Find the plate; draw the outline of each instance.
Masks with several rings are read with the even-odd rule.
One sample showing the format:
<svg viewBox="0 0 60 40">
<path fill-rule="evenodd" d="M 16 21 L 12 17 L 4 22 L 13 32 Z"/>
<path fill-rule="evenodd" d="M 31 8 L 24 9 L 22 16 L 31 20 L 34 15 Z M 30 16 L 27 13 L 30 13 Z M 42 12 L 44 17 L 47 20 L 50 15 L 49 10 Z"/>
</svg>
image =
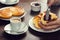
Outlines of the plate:
<svg viewBox="0 0 60 40">
<path fill-rule="evenodd" d="M 5 2 L 5 0 L 4 1 L 2 0 L 1 1 L 2 4 L 11 5 L 16 4 L 20 1 L 18 0 L 17 0 L 13 2 Z"/>
<path fill-rule="evenodd" d="M 42 29 L 37 29 L 33 23 L 33 18 L 35 17 L 31 18 L 29 21 L 29 24 L 30 28 L 31 28 L 36 31 L 44 33 L 48 33 L 55 32 L 59 30 L 60 30 L 60 28 L 55 29 L 51 30 L 48 31 L 47 29 L 47 31 Z"/>
<path fill-rule="evenodd" d="M 25 26 L 22 31 L 23 32 L 19 32 L 13 31 L 15 32 L 11 31 L 11 27 L 10 24 L 8 24 L 4 27 L 4 31 L 9 34 L 14 35 L 19 35 L 24 33 L 27 32 L 28 28 L 28 26 L 24 23 L 22 23 L 21 26 L 25 25 L 23 26 Z"/>
<path fill-rule="evenodd" d="M 25 11 L 23 15 L 21 16 L 11 16 L 13 17 L 17 17 L 21 18 L 25 16 L 26 15 L 26 11 L 24 10 Z M 0 19 L 3 20 L 9 21 L 10 19 L 11 18 L 7 19 L 1 18 Z M 5 9 L 6 8 L 10 8 L 12 6 L 8 7 L 5 7 L 0 9 L 1 10 Z"/>
</svg>

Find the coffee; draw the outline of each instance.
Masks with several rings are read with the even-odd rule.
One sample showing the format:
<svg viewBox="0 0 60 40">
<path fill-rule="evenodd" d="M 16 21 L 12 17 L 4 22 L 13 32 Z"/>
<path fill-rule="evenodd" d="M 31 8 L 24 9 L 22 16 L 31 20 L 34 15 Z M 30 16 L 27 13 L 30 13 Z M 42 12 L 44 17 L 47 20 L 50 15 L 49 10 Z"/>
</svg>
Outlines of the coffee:
<svg viewBox="0 0 60 40">
<path fill-rule="evenodd" d="M 31 14 L 35 15 L 36 13 L 38 15 L 40 13 L 41 7 L 40 2 L 32 2 L 31 5 Z"/>
<path fill-rule="evenodd" d="M 13 24 L 14 23 L 17 23 L 21 21 L 18 19 L 12 19 Z"/>
<path fill-rule="evenodd" d="M 10 21 L 13 23 L 16 23 L 21 22 L 21 19 L 16 17 L 13 18 L 12 17 Z"/>
<path fill-rule="evenodd" d="M 41 5 L 38 3 L 33 4 L 36 6 L 37 6 Z"/>
<path fill-rule="evenodd" d="M 49 15 L 48 20 L 46 20 L 46 14 L 44 17 L 44 20 L 48 21 L 51 21 L 51 15 Z"/>
</svg>

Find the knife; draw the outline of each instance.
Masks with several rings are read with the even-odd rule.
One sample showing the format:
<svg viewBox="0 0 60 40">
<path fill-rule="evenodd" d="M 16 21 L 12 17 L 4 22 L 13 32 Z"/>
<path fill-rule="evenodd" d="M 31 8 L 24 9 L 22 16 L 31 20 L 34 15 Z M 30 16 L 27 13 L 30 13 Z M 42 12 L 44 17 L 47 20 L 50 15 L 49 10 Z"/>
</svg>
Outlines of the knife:
<svg viewBox="0 0 60 40">
<path fill-rule="evenodd" d="M 46 15 L 45 16 L 47 17 L 45 17 L 47 21 L 49 20 L 49 16 L 50 10 L 51 9 L 47 8 Z"/>
</svg>

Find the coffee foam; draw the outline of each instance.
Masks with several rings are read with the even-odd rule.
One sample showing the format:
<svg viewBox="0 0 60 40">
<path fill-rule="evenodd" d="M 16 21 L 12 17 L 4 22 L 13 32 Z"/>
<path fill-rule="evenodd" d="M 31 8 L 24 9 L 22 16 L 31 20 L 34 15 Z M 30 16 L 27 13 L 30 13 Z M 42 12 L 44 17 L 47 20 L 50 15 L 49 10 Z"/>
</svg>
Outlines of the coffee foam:
<svg viewBox="0 0 60 40">
<path fill-rule="evenodd" d="M 22 21 L 18 18 L 12 18 L 10 21 L 13 23 L 18 23 Z"/>
<path fill-rule="evenodd" d="M 18 19 L 13 19 L 12 22 L 17 23 L 21 21 Z"/>
</svg>

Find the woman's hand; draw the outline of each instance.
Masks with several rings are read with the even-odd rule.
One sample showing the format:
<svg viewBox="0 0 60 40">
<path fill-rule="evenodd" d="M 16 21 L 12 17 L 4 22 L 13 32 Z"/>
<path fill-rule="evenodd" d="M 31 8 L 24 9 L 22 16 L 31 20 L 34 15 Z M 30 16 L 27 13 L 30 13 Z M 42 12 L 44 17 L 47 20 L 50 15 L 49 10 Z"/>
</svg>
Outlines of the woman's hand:
<svg viewBox="0 0 60 40">
<path fill-rule="evenodd" d="M 58 20 L 52 21 L 46 24 L 47 26 L 52 25 L 60 25 L 60 18 L 56 19 Z"/>
<path fill-rule="evenodd" d="M 52 21 L 48 23 L 45 25 L 44 26 L 41 22 L 40 25 L 43 29 L 49 30 L 47 29 L 54 29 L 59 27 L 60 25 L 60 18 L 54 21 Z"/>
</svg>

